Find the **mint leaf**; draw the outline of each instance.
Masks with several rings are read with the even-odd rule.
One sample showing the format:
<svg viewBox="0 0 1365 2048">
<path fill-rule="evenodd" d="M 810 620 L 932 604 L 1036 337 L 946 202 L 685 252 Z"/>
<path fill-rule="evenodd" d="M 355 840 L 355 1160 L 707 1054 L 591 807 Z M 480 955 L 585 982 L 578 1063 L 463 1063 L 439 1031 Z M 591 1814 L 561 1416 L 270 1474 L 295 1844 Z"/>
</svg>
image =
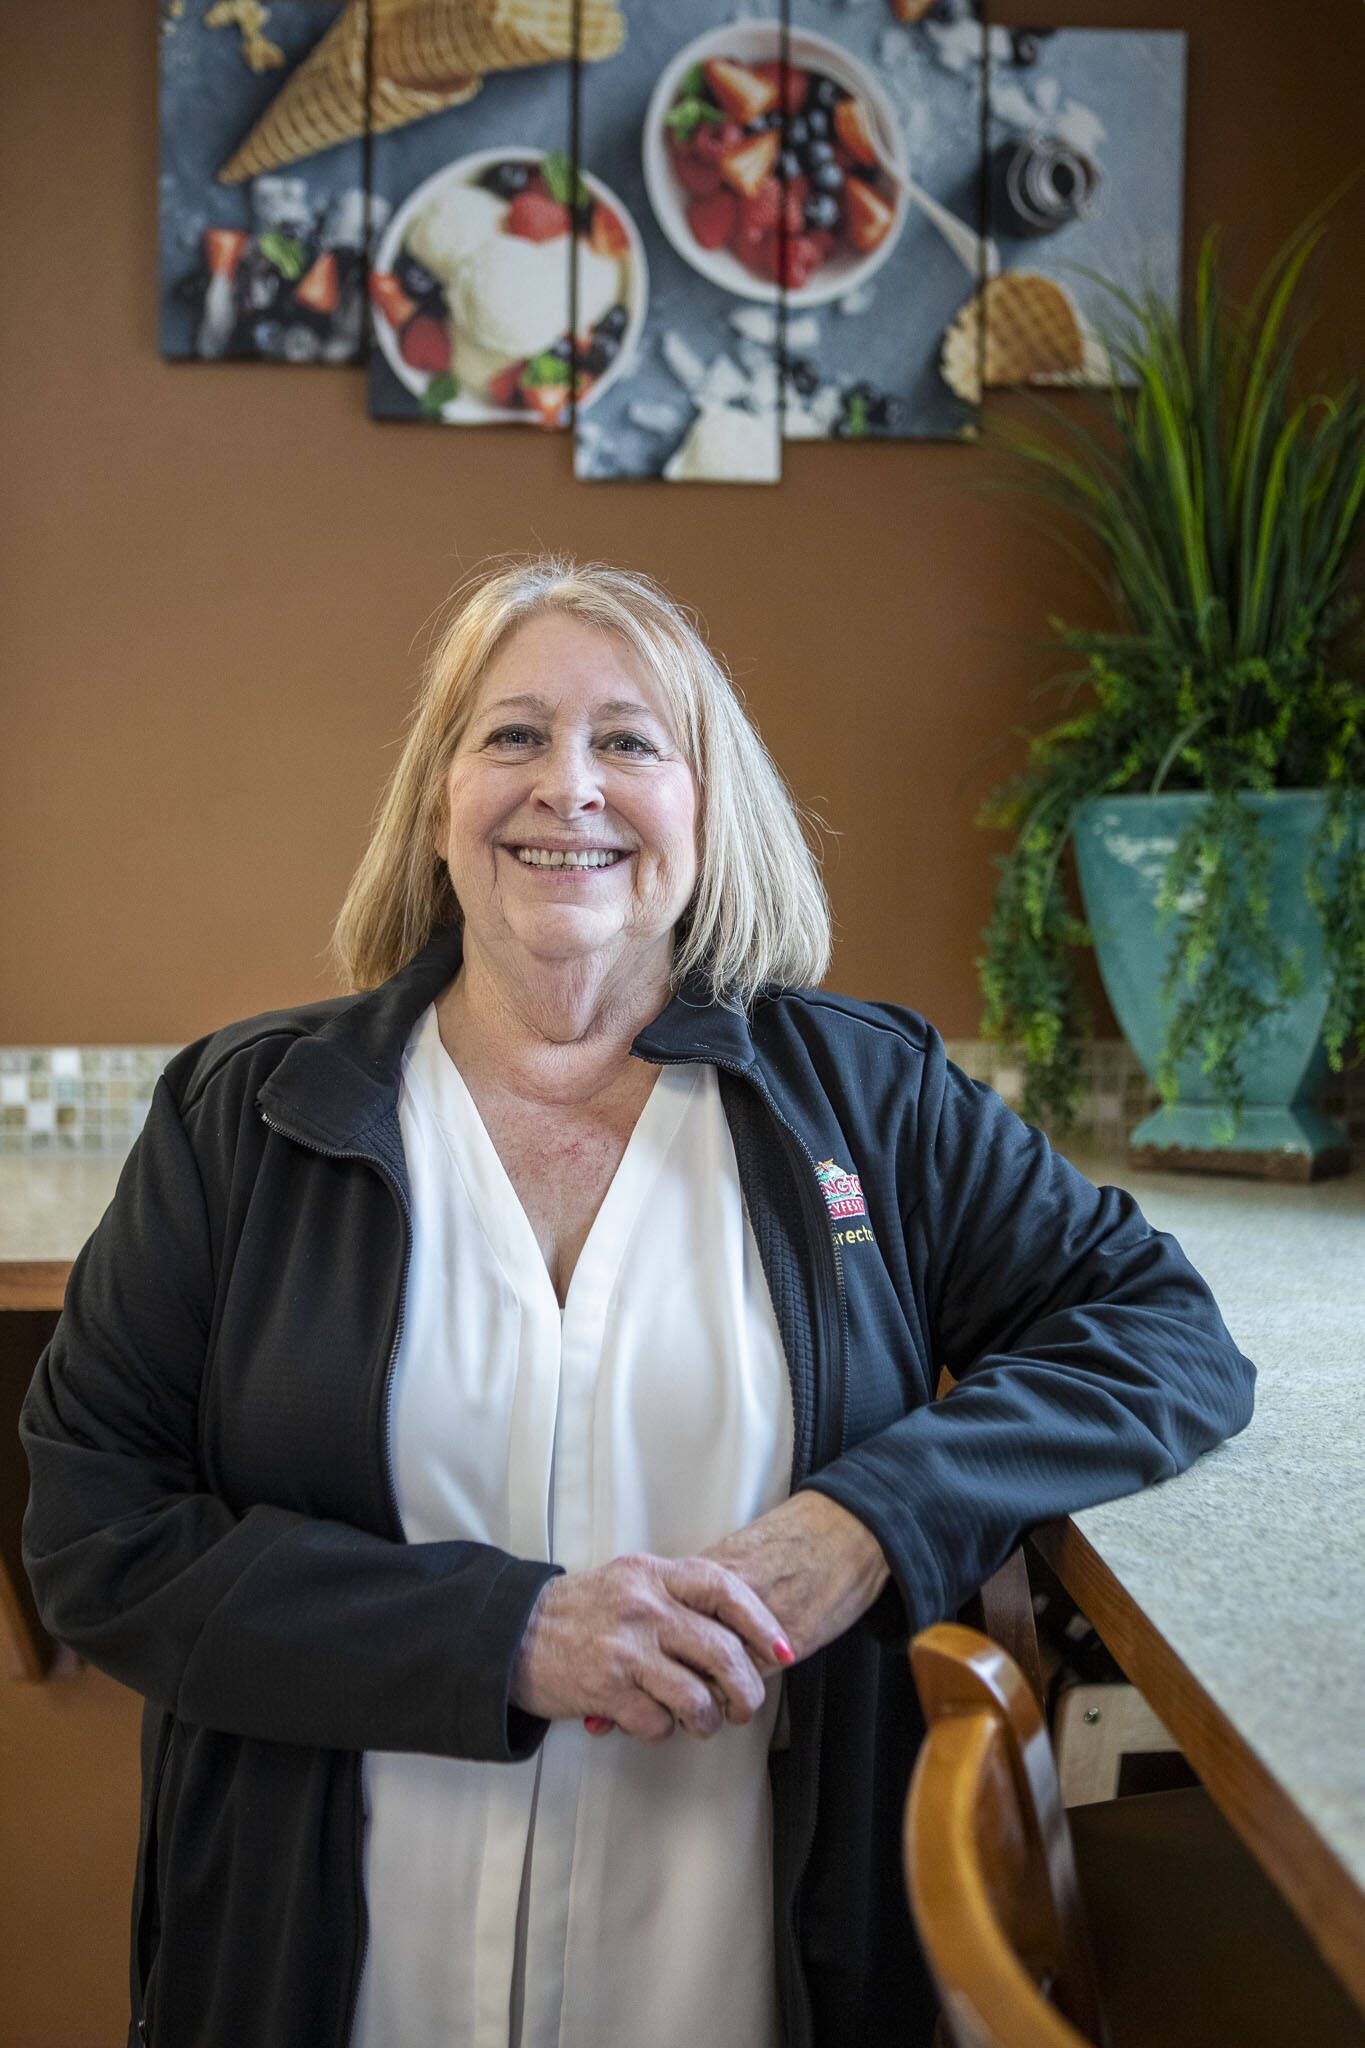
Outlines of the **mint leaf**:
<svg viewBox="0 0 1365 2048">
<path fill-rule="evenodd" d="M 302 277 L 306 264 L 306 249 L 300 242 L 276 230 L 269 230 L 258 237 L 258 245 L 261 252 L 288 282 L 294 282 Z"/>
<path fill-rule="evenodd" d="M 683 142 L 688 142 L 698 126 L 704 121 L 722 124 L 724 116 L 719 108 L 707 102 L 692 98 L 679 100 L 664 116 L 664 124 Z"/>
<path fill-rule="evenodd" d="M 847 406 L 847 433 L 850 438 L 860 438 L 868 435 L 869 423 L 867 400 L 860 394 L 855 394 L 849 398 Z"/>
<path fill-rule="evenodd" d="M 570 367 L 566 361 L 547 350 L 531 358 L 526 365 L 522 381 L 525 386 L 542 386 L 565 385 L 570 381 Z"/>
<path fill-rule="evenodd" d="M 436 417 L 445 405 L 459 395 L 459 383 L 451 373 L 447 372 L 432 376 L 420 398 L 420 405 L 425 416 Z"/>
<path fill-rule="evenodd" d="M 704 93 L 706 82 L 702 63 L 696 63 L 684 75 L 679 84 L 679 95 L 688 98 L 698 98 Z"/>
<path fill-rule="evenodd" d="M 590 202 L 590 194 L 581 176 L 576 177 L 571 160 L 565 152 L 553 151 L 545 154 L 541 166 L 542 174 L 553 198 L 566 206 L 584 206 Z"/>
</svg>

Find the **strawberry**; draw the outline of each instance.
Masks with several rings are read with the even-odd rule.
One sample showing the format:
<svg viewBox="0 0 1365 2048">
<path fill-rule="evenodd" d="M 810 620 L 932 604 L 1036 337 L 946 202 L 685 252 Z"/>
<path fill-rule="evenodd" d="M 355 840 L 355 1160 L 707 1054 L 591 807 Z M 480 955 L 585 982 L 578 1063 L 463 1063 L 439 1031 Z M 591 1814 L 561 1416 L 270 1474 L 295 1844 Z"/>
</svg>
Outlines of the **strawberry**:
<svg viewBox="0 0 1365 2048">
<path fill-rule="evenodd" d="M 721 122 L 701 122 L 693 132 L 690 147 L 695 156 L 715 162 L 741 145 L 745 138 L 743 128 L 735 120 L 727 119 Z"/>
<path fill-rule="evenodd" d="M 785 66 L 775 60 L 750 66 L 756 74 L 772 83 L 779 94 L 785 112 L 790 115 L 798 113 L 804 106 L 809 90 L 810 74 L 798 67 L 790 64 Z"/>
<path fill-rule="evenodd" d="M 416 312 L 416 302 L 405 292 L 392 273 L 373 272 L 370 277 L 369 288 L 372 302 L 396 330 L 403 329 Z"/>
<path fill-rule="evenodd" d="M 781 255 L 779 270 L 780 281 L 786 289 L 793 291 L 801 289 L 828 255 L 832 246 L 832 236 L 822 232 L 812 232 L 788 237 Z"/>
<path fill-rule="evenodd" d="M 528 189 L 519 194 L 511 201 L 504 224 L 504 232 L 542 243 L 569 232 L 572 223 L 569 208 L 548 196 Z"/>
<path fill-rule="evenodd" d="M 727 58 L 715 58 L 705 62 L 702 68 L 707 83 L 715 99 L 725 112 L 742 124 L 763 116 L 778 103 L 778 85 L 769 78 L 760 75 L 757 70 Z"/>
<path fill-rule="evenodd" d="M 492 405 L 507 408 L 514 407 L 520 403 L 523 397 L 521 379 L 526 367 L 526 360 L 522 359 L 508 365 L 490 378 L 486 387 L 489 401 Z"/>
<path fill-rule="evenodd" d="M 608 258 L 617 257 L 625 253 L 629 247 L 627 232 L 618 214 L 610 207 L 598 202 L 594 207 L 588 245 L 593 252 Z"/>
<path fill-rule="evenodd" d="M 211 276 L 226 275 L 229 280 L 233 278 L 249 238 L 244 231 L 208 228 L 203 231 L 204 261 Z"/>
<path fill-rule="evenodd" d="M 784 224 L 788 235 L 799 235 L 804 227 L 804 207 L 809 188 L 806 178 L 798 175 L 787 182 L 784 188 L 783 203 Z"/>
<path fill-rule="evenodd" d="M 733 246 L 736 254 L 754 274 L 770 282 L 777 282 L 781 248 L 781 236 L 775 228 L 746 239 L 742 231 L 737 235 Z"/>
<path fill-rule="evenodd" d="M 703 199 L 711 196 L 720 189 L 722 182 L 719 164 L 713 160 L 698 156 L 691 149 L 675 148 L 673 152 L 673 168 L 683 188 L 691 197 Z"/>
<path fill-rule="evenodd" d="M 894 208 L 863 180 L 850 179 L 845 188 L 844 226 L 849 240 L 860 252 L 867 253 L 879 246 L 891 228 L 894 218 Z"/>
<path fill-rule="evenodd" d="M 564 418 L 570 402 L 570 388 L 567 382 L 561 384 L 524 386 L 522 394 L 524 402 L 538 417 L 538 423 L 548 426 L 558 426 L 564 423 Z"/>
<path fill-rule="evenodd" d="M 732 192 L 721 190 L 711 196 L 694 200 L 688 210 L 688 221 L 694 238 L 704 249 L 717 249 L 727 244 L 735 227 L 739 204 Z"/>
<path fill-rule="evenodd" d="M 325 250 L 317 258 L 295 288 L 295 299 L 323 316 L 329 314 L 336 308 L 340 295 L 339 273 L 335 253 Z"/>
<path fill-rule="evenodd" d="M 779 153 L 780 141 L 777 131 L 770 130 L 747 141 L 721 158 L 720 169 L 725 182 L 742 195 L 753 195 L 771 171 Z"/>
<path fill-rule="evenodd" d="M 451 350 L 449 337 L 444 321 L 434 314 L 419 312 L 406 326 L 400 339 L 400 353 L 404 361 L 413 369 L 435 375 L 449 372 L 451 365 Z"/>
<path fill-rule="evenodd" d="M 741 219 L 746 233 L 756 237 L 777 227 L 783 213 L 783 188 L 776 175 L 767 175 L 751 193 L 745 195 L 740 202 Z"/>
<path fill-rule="evenodd" d="M 838 140 L 856 162 L 866 166 L 875 166 L 878 160 L 869 113 L 865 105 L 854 97 L 839 101 L 834 110 L 834 126 Z"/>
</svg>

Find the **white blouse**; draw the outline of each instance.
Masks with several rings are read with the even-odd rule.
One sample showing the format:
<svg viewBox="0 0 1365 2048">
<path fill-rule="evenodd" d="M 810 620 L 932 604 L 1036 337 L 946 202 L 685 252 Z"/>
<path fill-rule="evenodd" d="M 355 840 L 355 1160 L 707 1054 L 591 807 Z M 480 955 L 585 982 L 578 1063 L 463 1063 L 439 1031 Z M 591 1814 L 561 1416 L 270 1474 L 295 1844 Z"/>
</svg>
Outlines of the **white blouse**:
<svg viewBox="0 0 1365 2048">
<path fill-rule="evenodd" d="M 433 1006 L 417 1022 L 406 1053 L 399 1116 L 413 1194 L 413 1245 L 388 1423 L 401 1524 L 410 1542 L 466 1537 L 579 1571 L 632 1551 L 692 1555 L 781 1501 L 789 1493 L 793 1422 L 786 1362 L 740 1186 L 714 1068 L 663 1069 L 639 1119 L 576 1265 L 562 1312 L 536 1238 L 459 1072 L 442 1047 Z M 776 1678 L 751 1724 L 647 1746 L 619 1733 L 593 1739 L 577 1721 L 554 1722 L 536 1756 L 514 1766 L 413 1754 L 365 1754 L 365 1887 L 371 1924 L 352 2039 L 357 2048 L 774 2048 L 778 2038 L 772 1929 L 771 1824 L 767 1758 L 779 1698 Z"/>
</svg>

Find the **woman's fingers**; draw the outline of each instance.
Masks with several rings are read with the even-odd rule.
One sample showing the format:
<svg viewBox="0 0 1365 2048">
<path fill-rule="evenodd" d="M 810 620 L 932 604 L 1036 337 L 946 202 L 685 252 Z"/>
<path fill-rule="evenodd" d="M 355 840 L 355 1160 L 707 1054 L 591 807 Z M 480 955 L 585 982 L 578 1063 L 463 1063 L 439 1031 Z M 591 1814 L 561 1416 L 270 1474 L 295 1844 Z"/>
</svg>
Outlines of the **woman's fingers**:
<svg viewBox="0 0 1365 2048">
<path fill-rule="evenodd" d="M 713 1560 L 699 1557 L 670 1561 L 665 1565 L 665 1582 L 671 1592 L 694 1611 L 712 1616 L 743 1642 L 752 1659 L 762 1667 L 785 1666 L 795 1661 L 791 1645 L 773 1613 L 736 1572 Z"/>
</svg>

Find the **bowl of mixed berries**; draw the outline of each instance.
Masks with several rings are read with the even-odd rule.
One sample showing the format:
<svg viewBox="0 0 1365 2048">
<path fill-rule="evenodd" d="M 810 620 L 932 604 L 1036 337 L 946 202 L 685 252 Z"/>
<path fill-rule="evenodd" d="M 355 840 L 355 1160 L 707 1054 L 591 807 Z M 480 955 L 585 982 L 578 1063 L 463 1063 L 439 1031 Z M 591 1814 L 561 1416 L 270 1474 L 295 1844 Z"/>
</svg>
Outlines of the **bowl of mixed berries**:
<svg viewBox="0 0 1365 2048">
<path fill-rule="evenodd" d="M 453 423 L 518 418 L 546 425 L 566 424 L 574 394 L 581 410 L 629 363 L 643 326 L 648 290 L 646 259 L 638 230 L 619 200 L 593 174 L 575 169 L 566 153 L 509 147 L 475 153 L 446 166 L 412 192 L 387 225 L 370 279 L 376 339 L 395 375 L 416 395 L 425 414 Z M 570 325 L 571 275 L 577 288 L 577 334 Z"/>
<path fill-rule="evenodd" d="M 789 31 L 784 55 L 779 22 L 767 20 L 714 28 L 682 49 L 660 75 L 646 116 L 643 141 L 644 176 L 652 207 L 669 242 L 694 269 L 737 296 L 771 303 L 784 294 L 789 306 L 815 306 L 861 286 L 889 257 L 907 217 L 904 143 L 893 106 L 873 74 L 830 40 L 802 29 Z"/>
</svg>

